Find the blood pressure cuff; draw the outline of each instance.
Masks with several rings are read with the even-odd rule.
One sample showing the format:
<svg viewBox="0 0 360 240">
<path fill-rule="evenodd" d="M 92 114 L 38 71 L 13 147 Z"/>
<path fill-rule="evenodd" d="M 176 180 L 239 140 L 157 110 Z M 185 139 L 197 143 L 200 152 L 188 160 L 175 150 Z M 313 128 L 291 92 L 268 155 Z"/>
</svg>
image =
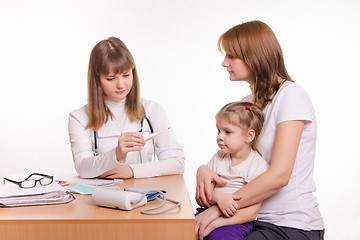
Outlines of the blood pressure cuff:
<svg viewBox="0 0 360 240">
<path fill-rule="evenodd" d="M 149 193 L 146 194 L 147 200 L 147 201 L 151 201 L 155 199 L 156 198 L 162 194 L 156 191 L 160 191 L 164 193 L 165 195 L 166 191 L 161 189 L 147 188 L 143 189 L 137 188 L 124 188 L 124 191 L 136 192 L 137 193 L 143 194 L 147 192 Z M 155 191 L 153 192 L 148 192 L 149 191 Z"/>
</svg>

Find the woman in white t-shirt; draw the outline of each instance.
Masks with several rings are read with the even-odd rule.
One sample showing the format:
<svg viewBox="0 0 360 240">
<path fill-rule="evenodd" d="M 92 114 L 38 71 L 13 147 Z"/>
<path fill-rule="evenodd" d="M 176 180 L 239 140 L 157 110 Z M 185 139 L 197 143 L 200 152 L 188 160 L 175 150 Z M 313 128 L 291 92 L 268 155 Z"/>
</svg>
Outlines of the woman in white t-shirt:
<svg viewBox="0 0 360 240">
<path fill-rule="evenodd" d="M 226 55 L 222 65 L 229 71 L 231 81 L 248 81 L 253 94 L 242 100 L 253 102 L 263 109 L 265 120 L 262 134 L 259 137 L 259 149 L 263 157 L 270 165 L 269 169 L 242 188 L 234 193 L 234 199 L 242 198 L 237 201 L 240 211 L 246 211 L 246 207 L 262 202 L 261 206 L 254 224 L 253 231 L 244 239 L 248 240 L 275 239 L 308 239 L 315 240 L 324 238 L 324 224 L 314 194 L 315 188 L 313 176 L 317 130 L 317 122 L 311 100 L 305 91 L 291 79 L 286 69 L 281 48 L 272 30 L 265 23 L 258 21 L 252 21 L 235 26 L 219 37 L 218 46 Z M 210 207 L 196 219 L 196 227 L 199 234 L 203 233 L 207 226 L 211 226 L 211 222 L 222 214 L 221 209 L 214 204 L 211 208 L 209 203 L 212 199 L 211 186 L 214 181 L 218 186 L 227 184 L 222 180 L 211 170 L 203 164 L 198 170 L 196 200 L 200 206 Z"/>
<path fill-rule="evenodd" d="M 165 111 L 159 104 L 149 100 L 141 99 L 139 92 L 139 82 L 135 62 L 130 52 L 124 43 L 117 38 L 111 37 L 97 43 L 91 52 L 88 71 L 88 104 L 81 108 L 71 112 L 69 116 L 69 133 L 75 168 L 81 177 L 86 178 L 96 177 L 117 178 L 140 178 L 183 173 L 184 169 L 184 162 L 185 158 L 182 147 L 177 140 L 174 132 L 171 128 Z M 161 134 L 148 141 L 144 140 L 146 136 L 161 131 Z M 154 161 L 156 154 L 158 161 Z"/>
</svg>

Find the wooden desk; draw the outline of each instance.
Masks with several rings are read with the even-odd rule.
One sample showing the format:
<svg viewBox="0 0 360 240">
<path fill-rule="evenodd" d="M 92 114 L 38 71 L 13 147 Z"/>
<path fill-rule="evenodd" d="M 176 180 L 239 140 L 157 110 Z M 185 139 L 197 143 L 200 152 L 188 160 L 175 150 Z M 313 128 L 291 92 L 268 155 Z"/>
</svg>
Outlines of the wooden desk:
<svg viewBox="0 0 360 240">
<path fill-rule="evenodd" d="M 195 221 L 194 214 L 185 183 L 182 175 L 176 175 L 172 176 L 167 176 L 143 179 L 136 179 L 126 180 L 117 186 L 124 188 L 160 188 L 167 191 L 166 197 L 182 202 L 181 208 L 175 209 L 167 213 L 156 215 L 144 215 L 140 213 L 141 209 L 156 205 L 161 201 L 155 200 L 142 207 L 129 211 L 124 211 L 95 206 L 90 195 L 75 195 L 76 199 L 71 203 L 55 205 L 8 208 L 0 208 L 0 239 L 9 240 L 17 239 L 36 240 L 61 240 L 84 239 L 88 240 L 97 239 L 111 240 L 112 239 L 183 239 L 194 239 L 195 233 Z M 166 203 L 164 207 L 171 206 L 171 203 Z"/>
</svg>

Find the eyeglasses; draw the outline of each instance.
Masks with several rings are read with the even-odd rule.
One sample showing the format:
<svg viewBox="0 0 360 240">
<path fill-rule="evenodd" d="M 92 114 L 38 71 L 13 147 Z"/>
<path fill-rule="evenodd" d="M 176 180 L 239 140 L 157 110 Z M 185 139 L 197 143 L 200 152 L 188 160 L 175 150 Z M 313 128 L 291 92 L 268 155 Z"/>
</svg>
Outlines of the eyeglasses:
<svg viewBox="0 0 360 240">
<path fill-rule="evenodd" d="M 5 180 L 15 184 L 19 186 L 21 188 L 34 188 L 38 181 L 39 183 L 39 184 L 43 186 L 50 185 L 53 181 L 53 176 L 37 173 L 33 173 L 30 175 L 22 181 L 15 181 L 7 178 L 3 178 L 3 181 L 5 185 Z M 41 176 L 41 178 L 39 179 L 32 179 L 30 178 L 34 176 Z"/>
</svg>

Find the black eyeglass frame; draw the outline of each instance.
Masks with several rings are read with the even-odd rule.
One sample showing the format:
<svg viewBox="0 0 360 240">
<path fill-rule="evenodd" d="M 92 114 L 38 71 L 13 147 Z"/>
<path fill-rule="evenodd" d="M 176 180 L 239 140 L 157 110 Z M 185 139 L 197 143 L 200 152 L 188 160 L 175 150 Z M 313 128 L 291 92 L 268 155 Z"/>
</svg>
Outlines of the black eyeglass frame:
<svg viewBox="0 0 360 240">
<path fill-rule="evenodd" d="M 15 184 L 19 186 L 21 188 L 26 188 L 24 189 L 32 188 L 36 186 L 36 185 L 38 181 L 40 185 L 45 186 L 50 185 L 53 181 L 53 176 L 48 175 L 39 173 L 32 173 L 26 178 L 22 181 L 18 181 L 12 180 L 8 178 L 3 178 L 3 182 L 5 185 L 5 180 Z M 23 185 L 24 182 L 29 182 L 30 180 L 34 182 L 33 186 L 29 186 L 29 187 Z M 35 175 L 42 176 L 42 178 L 38 179 L 30 179 L 30 178 Z M 46 178 L 52 180 L 48 183 L 43 183 L 42 180 Z"/>
</svg>

